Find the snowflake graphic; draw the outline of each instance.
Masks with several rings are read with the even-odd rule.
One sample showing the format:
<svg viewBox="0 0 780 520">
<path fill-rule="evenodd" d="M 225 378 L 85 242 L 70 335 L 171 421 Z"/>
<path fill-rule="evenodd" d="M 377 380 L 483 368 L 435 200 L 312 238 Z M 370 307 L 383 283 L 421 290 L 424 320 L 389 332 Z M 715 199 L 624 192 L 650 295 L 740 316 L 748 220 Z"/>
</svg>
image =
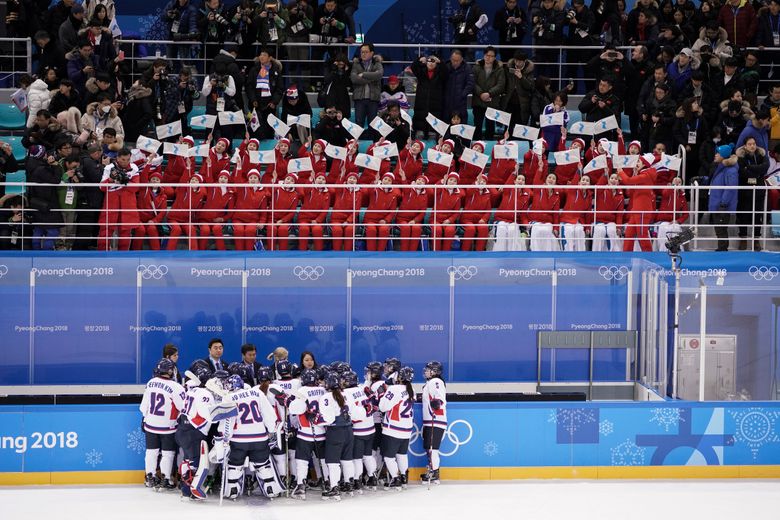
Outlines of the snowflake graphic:
<svg viewBox="0 0 780 520">
<path fill-rule="evenodd" d="M 139 29 L 143 38 L 147 40 L 165 40 L 169 38 L 169 33 L 167 24 L 163 22 L 163 12 L 162 8 L 157 8 L 152 14 L 145 16 L 139 17 Z"/>
<path fill-rule="evenodd" d="M 490 457 L 497 455 L 499 451 L 498 444 L 493 441 L 489 441 L 483 445 L 483 450 L 484 454 Z"/>
<path fill-rule="evenodd" d="M 579 409 L 558 409 L 550 412 L 550 416 L 548 422 L 559 425 L 572 436 L 584 425 L 595 422 L 596 420 L 594 410 L 581 408 Z"/>
<path fill-rule="evenodd" d="M 685 419 L 681 417 L 680 408 L 656 408 L 652 410 L 652 415 L 650 419 L 650 423 L 657 423 L 659 426 L 663 427 L 666 432 L 669 432 L 672 426 L 678 426 L 680 422 L 684 422 Z"/>
<path fill-rule="evenodd" d="M 608 420 L 604 420 L 599 423 L 599 433 L 603 436 L 607 436 L 614 432 L 613 423 Z"/>
<path fill-rule="evenodd" d="M 775 431 L 775 424 L 778 417 L 780 417 L 780 412 L 767 412 L 757 408 L 747 408 L 745 409 L 729 410 L 736 423 L 736 431 L 734 437 L 736 442 L 740 442 L 745 444 L 751 449 L 754 460 L 757 456 L 758 452 L 762 446 L 773 443 L 780 442 L 780 438 Z"/>
<path fill-rule="evenodd" d="M 127 449 L 133 451 L 139 455 L 145 451 L 145 437 L 140 427 L 132 431 L 127 434 Z"/>
<path fill-rule="evenodd" d="M 632 440 L 629 439 L 611 449 L 611 464 L 614 466 L 634 466 L 643 465 L 644 461 L 645 449 L 636 445 Z"/>
<path fill-rule="evenodd" d="M 93 449 L 85 454 L 85 463 L 90 466 L 94 468 L 95 467 L 103 462 L 102 457 L 103 456 L 102 452 L 97 451 Z"/>
</svg>

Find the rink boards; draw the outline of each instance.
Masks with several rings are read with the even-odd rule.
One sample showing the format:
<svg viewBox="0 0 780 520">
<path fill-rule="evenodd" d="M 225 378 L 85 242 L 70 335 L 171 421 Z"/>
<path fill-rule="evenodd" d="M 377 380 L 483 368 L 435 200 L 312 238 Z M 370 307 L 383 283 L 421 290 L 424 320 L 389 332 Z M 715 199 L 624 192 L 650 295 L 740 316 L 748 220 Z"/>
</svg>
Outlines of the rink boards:
<svg viewBox="0 0 780 520">
<path fill-rule="evenodd" d="M 517 403 L 480 402 L 449 404 L 449 422 L 441 449 L 444 479 L 586 478 L 780 478 L 780 437 L 778 433 L 779 404 L 771 402 L 653 403 Z M 142 482 L 144 442 L 137 405 L 0 406 L 0 485 L 120 483 Z M 426 461 L 420 435 L 418 406 L 415 410 L 416 424 L 410 448 L 412 467 L 423 467 Z"/>
</svg>

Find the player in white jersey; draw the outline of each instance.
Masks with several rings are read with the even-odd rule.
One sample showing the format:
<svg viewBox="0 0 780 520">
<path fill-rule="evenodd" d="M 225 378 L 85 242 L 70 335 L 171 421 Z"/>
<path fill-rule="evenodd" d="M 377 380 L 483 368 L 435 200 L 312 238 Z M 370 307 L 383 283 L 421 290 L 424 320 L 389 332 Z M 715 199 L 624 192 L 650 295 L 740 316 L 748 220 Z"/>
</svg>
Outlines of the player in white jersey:
<svg viewBox="0 0 780 520">
<path fill-rule="evenodd" d="M 169 359 L 162 358 L 153 371 L 154 377 L 147 383 L 139 409 L 143 415 L 143 428 L 146 439 L 145 470 L 145 485 L 149 487 L 171 489 L 176 488 L 171 476 L 176 449 L 175 435 L 179 413 L 184 408 L 185 392 L 184 388 L 173 380 L 176 365 Z M 162 454 L 160 462 L 160 470 L 164 479 L 157 478 L 156 473 L 158 457 L 161 450 Z"/>
<path fill-rule="evenodd" d="M 373 416 L 375 432 L 373 440 L 372 452 L 375 460 L 374 466 L 379 470 L 383 462 L 380 448 L 382 433 L 382 414 L 378 408 L 378 402 L 386 388 L 383 377 L 384 373 L 383 364 L 377 361 L 374 361 L 367 364 L 365 368 L 365 382 L 363 386 L 365 394 L 370 398 L 373 408 Z M 377 480 L 376 475 L 369 474 L 365 485 L 375 491 L 377 487 Z"/>
<path fill-rule="evenodd" d="M 383 364 L 384 378 L 386 385 L 395 384 L 398 382 L 398 372 L 401 367 L 400 361 L 396 358 L 392 357 L 386 359 Z"/>
<path fill-rule="evenodd" d="M 408 455 L 409 443 L 413 427 L 413 406 L 415 395 L 411 385 L 414 375 L 413 369 L 406 366 L 397 371 L 398 384 L 389 385 L 379 401 L 379 410 L 384 413 L 382 435 L 381 452 L 391 480 L 385 485 L 385 489 L 392 489 L 399 490 L 406 485 L 408 466 Z"/>
<path fill-rule="evenodd" d="M 429 361 L 424 368 L 424 375 L 426 382 L 422 389 L 423 437 L 423 446 L 428 454 L 429 460 L 428 472 L 421 475 L 423 482 L 430 481 L 437 484 L 440 482 L 439 472 L 440 464 L 440 445 L 447 427 L 447 412 L 446 387 L 442 378 L 443 366 L 439 361 Z"/>
<path fill-rule="evenodd" d="M 343 393 L 350 406 L 362 407 L 363 413 L 357 412 L 359 419 L 352 415 L 353 431 L 354 436 L 353 443 L 352 460 L 355 478 L 353 487 L 358 493 L 362 493 L 362 478 L 364 467 L 373 481 L 367 483 L 367 487 L 376 488 L 376 474 L 377 465 L 372 453 L 375 432 L 374 419 L 374 412 L 375 406 L 371 403 L 373 394 L 367 395 L 364 387 L 358 384 L 357 374 L 350 370 L 342 375 L 342 381 Z"/>
<path fill-rule="evenodd" d="M 272 448 L 271 452 L 279 472 L 287 477 L 286 487 L 291 490 L 296 482 L 294 478 L 295 470 L 296 431 L 299 425 L 297 418 L 289 413 L 283 398 L 275 397 L 283 394 L 289 396 L 295 395 L 300 387 L 300 380 L 292 377 L 293 364 L 288 360 L 282 360 L 277 363 L 276 370 L 281 378 L 272 381 L 268 388 L 269 397 L 273 402 L 277 415 L 277 419 L 283 422 L 283 433 L 277 446 Z"/>
<path fill-rule="evenodd" d="M 276 412 L 264 394 L 257 388 L 248 386 L 239 374 L 230 375 L 229 381 L 233 390 L 226 396 L 226 400 L 233 402 L 236 406 L 238 413 L 230 437 L 230 450 L 227 463 L 227 484 L 224 496 L 234 500 L 243 493 L 244 481 L 244 462 L 248 457 L 250 473 L 254 475 L 264 494 L 271 499 L 277 496 L 283 491 L 277 484 L 274 470 L 269 459 L 270 454 L 269 441 L 276 433 Z M 251 381 L 251 373 L 245 374 Z"/>
</svg>

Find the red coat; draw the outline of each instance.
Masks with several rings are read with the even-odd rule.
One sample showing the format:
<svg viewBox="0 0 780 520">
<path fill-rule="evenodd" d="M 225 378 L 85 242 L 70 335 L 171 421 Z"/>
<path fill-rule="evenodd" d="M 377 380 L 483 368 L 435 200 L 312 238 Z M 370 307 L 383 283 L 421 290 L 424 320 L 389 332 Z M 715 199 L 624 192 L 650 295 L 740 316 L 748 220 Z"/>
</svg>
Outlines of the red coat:
<svg viewBox="0 0 780 520">
<path fill-rule="evenodd" d="M 169 221 L 182 223 L 187 222 L 197 222 L 199 213 L 195 210 L 202 208 L 207 195 L 206 188 L 200 187 L 196 190 L 188 186 L 182 186 L 176 189 L 176 196 L 168 214 L 167 220 Z"/>
<path fill-rule="evenodd" d="M 330 207 L 331 191 L 326 188 L 318 188 L 312 187 L 301 190 L 300 196 L 302 201 L 301 209 L 298 215 L 298 223 L 308 223 L 314 221 L 320 224 L 324 222 Z"/>
<path fill-rule="evenodd" d="M 727 4 L 721 7 L 717 19 L 719 26 L 726 30 L 728 41 L 740 47 L 746 47 L 751 43 L 758 29 L 758 18 L 750 2 L 746 2 L 739 7 L 736 13 L 731 5 Z"/>
<path fill-rule="evenodd" d="M 670 222 L 675 221 L 681 225 L 687 220 L 689 207 L 683 189 L 666 188 L 661 191 L 661 200 L 656 217 L 656 221 L 661 222 Z"/>
<path fill-rule="evenodd" d="M 160 188 L 155 195 L 153 188 L 142 188 L 137 192 L 136 197 L 139 218 L 141 223 L 153 222 L 160 223 L 166 214 L 167 206 L 167 196 L 164 189 Z"/>
<path fill-rule="evenodd" d="M 277 186 L 272 189 L 272 201 L 271 205 L 272 211 L 272 220 L 275 224 L 280 221 L 284 223 L 289 223 L 294 219 L 300 198 L 300 195 L 297 189 L 287 189 Z"/>
<path fill-rule="evenodd" d="M 399 157 L 394 171 L 396 183 L 401 184 L 409 184 L 418 178 L 422 174 L 423 168 L 423 162 L 420 154 L 415 158 L 413 158 L 407 147 L 399 152 Z M 400 169 L 404 170 L 405 179 L 402 179 L 400 175 Z"/>
<path fill-rule="evenodd" d="M 262 183 L 271 184 L 276 181 L 280 181 L 285 179 L 288 173 L 288 165 L 289 161 L 292 157 L 289 151 L 286 155 L 282 155 L 279 150 L 275 150 L 275 155 L 276 163 L 267 165 L 263 173 Z M 274 182 L 273 175 L 274 170 L 276 173 L 276 178 Z"/>
<path fill-rule="evenodd" d="M 421 223 L 425 216 L 426 211 L 428 208 L 428 199 L 429 197 L 428 190 L 423 189 L 419 194 L 415 188 L 405 189 L 397 217 L 397 223 L 408 223 L 413 220 L 417 223 Z"/>
<path fill-rule="evenodd" d="M 436 163 L 432 162 L 428 162 L 428 163 L 425 175 L 428 177 L 430 184 L 437 184 L 450 172 L 455 170 L 455 161 L 454 159 L 449 167 Z"/>
<path fill-rule="evenodd" d="M 473 185 L 478 175 L 484 171 L 484 169 L 469 163 L 463 161 L 459 170 L 459 184 L 464 185 Z"/>
<path fill-rule="evenodd" d="M 263 224 L 267 222 L 269 217 L 267 210 L 268 206 L 268 193 L 265 189 L 250 187 L 240 189 L 236 196 L 234 207 L 234 211 L 231 217 L 233 221 L 244 223 L 254 223 Z M 239 210 L 251 210 L 249 211 L 237 211 Z"/>
<path fill-rule="evenodd" d="M 653 189 L 633 189 L 629 191 L 630 206 L 631 212 L 651 212 L 655 211 L 655 203 L 656 195 Z M 634 186 L 651 186 L 656 185 L 656 170 L 652 168 L 647 168 L 637 175 L 632 177 L 622 171 L 620 173 L 621 180 L 625 185 Z M 638 214 L 631 217 L 638 217 Z"/>
<path fill-rule="evenodd" d="M 368 205 L 363 221 L 365 223 L 372 224 L 379 223 L 381 219 L 388 223 L 392 221 L 400 199 L 401 199 L 401 194 L 399 190 L 394 188 L 388 190 L 384 188 L 376 188 L 370 193 Z"/>
<path fill-rule="evenodd" d="M 365 197 L 365 190 L 361 189 L 353 191 L 345 187 L 337 190 L 333 201 L 331 217 L 331 222 L 337 223 L 348 222 L 354 222 L 359 216 L 359 212 L 363 205 Z"/>
<path fill-rule="evenodd" d="M 576 184 L 579 180 L 579 172 L 582 166 L 580 162 L 576 163 L 572 163 L 568 164 L 556 165 L 555 172 L 557 177 L 556 184 L 561 185 Z"/>
<path fill-rule="evenodd" d="M 524 186 L 518 187 L 514 186 L 506 186 L 502 191 L 500 203 L 495 215 L 495 220 L 507 222 L 515 222 L 524 225 L 528 223 L 528 210 L 532 201 L 533 192 Z"/>
<path fill-rule="evenodd" d="M 450 189 L 445 188 L 437 190 L 436 198 L 436 202 L 434 206 L 435 213 L 434 217 L 437 224 L 440 224 L 447 220 L 451 223 L 455 223 L 459 216 L 465 192 L 456 187 L 450 193 Z"/>
<path fill-rule="evenodd" d="M 235 174 L 233 177 L 233 182 L 238 184 L 247 183 L 247 174 L 250 169 L 255 169 L 261 172 L 262 164 L 258 163 L 251 163 L 249 153 L 247 149 L 248 141 L 243 141 L 239 147 L 239 161 L 236 165 Z M 218 175 L 219 171 L 216 171 L 215 174 Z"/>
<path fill-rule="evenodd" d="M 493 204 L 492 201 L 497 192 L 486 188 L 473 188 L 466 190 L 464 205 L 464 210 L 461 219 L 461 223 L 477 223 L 481 220 L 488 223 Z"/>
<path fill-rule="evenodd" d="M 526 183 L 540 185 L 544 184 L 549 171 L 549 166 L 546 152 L 541 157 L 529 150 L 524 156 L 523 171 L 526 179 Z M 538 170 L 540 161 L 544 164 L 540 173 L 539 168 Z"/>
<path fill-rule="evenodd" d="M 314 183 L 314 177 L 320 173 L 327 173 L 327 158 L 324 153 L 324 152 L 316 156 L 304 145 L 299 148 L 298 154 L 298 158 L 302 158 L 309 157 L 313 168 L 313 172 L 309 171 L 302 171 L 298 172 L 299 181 L 302 183 Z"/>
<path fill-rule="evenodd" d="M 173 155 L 168 157 L 168 162 L 163 174 L 162 183 L 187 183 L 196 170 L 195 157 L 187 158 L 179 156 Z M 176 191 L 176 187 L 166 187 L 164 189 L 168 198 L 174 198 Z"/>
<path fill-rule="evenodd" d="M 624 217 L 625 195 L 621 189 L 611 190 L 613 189 L 601 189 L 597 191 L 595 204 L 596 210 L 596 222 L 603 223 L 615 223 L 622 226 Z"/>
<path fill-rule="evenodd" d="M 207 191 L 206 199 L 201 212 L 198 212 L 196 220 L 199 222 L 212 222 L 218 218 L 226 219 L 231 212 L 235 203 L 235 192 L 233 188 L 225 187 L 225 193 L 222 193 L 222 187 L 213 187 L 211 188 L 205 188 Z"/>
<path fill-rule="evenodd" d="M 534 222 L 551 223 L 557 226 L 560 221 L 560 193 L 556 190 L 552 190 L 552 194 L 548 188 L 536 189 L 531 206 L 531 212 L 528 217 L 530 222 Z"/>
<path fill-rule="evenodd" d="M 354 161 L 355 156 L 354 154 L 344 159 L 333 159 L 331 166 L 330 171 L 327 177 L 327 184 L 341 184 L 345 183 L 346 177 L 349 173 L 357 171 Z M 341 171 L 343 166 L 343 172 Z"/>
<path fill-rule="evenodd" d="M 137 185 L 140 181 L 140 176 L 137 166 L 131 164 L 127 174 L 130 178 L 130 182 L 125 185 L 115 184 L 110 177 L 110 172 L 118 166 L 114 165 L 104 168 L 103 175 L 101 182 L 101 190 L 106 193 L 102 209 L 121 210 L 118 218 L 123 223 L 134 223 L 139 221 L 138 218 L 136 194 L 139 189 Z"/>
<path fill-rule="evenodd" d="M 487 184 L 506 184 L 514 172 L 518 161 L 512 159 L 496 159 L 493 155 L 487 174 Z"/>
<path fill-rule="evenodd" d="M 227 153 L 217 154 L 213 146 L 209 151 L 209 158 L 211 162 L 210 168 L 207 160 L 203 160 L 199 173 L 203 177 L 203 183 L 211 183 L 216 182 L 219 171 L 230 169 L 230 157 Z"/>
<path fill-rule="evenodd" d="M 567 195 L 563 212 L 560 218 L 560 222 L 572 224 L 579 223 L 588 226 L 592 224 L 593 218 L 593 198 L 592 189 L 587 189 L 584 194 L 581 188 L 576 190 L 570 191 Z"/>
</svg>

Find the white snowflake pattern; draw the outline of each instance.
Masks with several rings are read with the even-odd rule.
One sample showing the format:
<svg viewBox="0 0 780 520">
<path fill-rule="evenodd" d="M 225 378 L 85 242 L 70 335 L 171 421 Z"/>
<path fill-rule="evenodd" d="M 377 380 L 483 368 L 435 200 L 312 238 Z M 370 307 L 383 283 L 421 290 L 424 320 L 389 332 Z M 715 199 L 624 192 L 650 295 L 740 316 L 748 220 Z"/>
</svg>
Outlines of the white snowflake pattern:
<svg viewBox="0 0 780 520">
<path fill-rule="evenodd" d="M 780 417 L 780 412 L 770 412 L 757 408 L 746 408 L 742 409 L 729 410 L 736 423 L 736 429 L 734 437 L 735 441 L 740 443 L 744 443 L 751 449 L 754 459 L 756 459 L 760 448 L 768 444 L 780 442 L 780 438 L 777 434 L 775 428 L 775 424 L 778 417 Z"/>
<path fill-rule="evenodd" d="M 595 411 L 590 409 L 575 409 L 559 409 L 551 411 L 547 421 L 556 424 L 561 424 L 566 431 L 572 436 L 579 430 L 582 425 L 596 422 Z"/>
<path fill-rule="evenodd" d="M 673 426 L 678 426 L 680 422 L 684 422 L 685 418 L 681 417 L 680 408 L 653 408 L 650 420 L 651 423 L 656 423 L 668 433 Z"/>
<path fill-rule="evenodd" d="M 145 16 L 139 17 L 139 30 L 144 39 L 149 40 L 167 40 L 169 35 L 167 25 L 162 20 L 162 16 L 163 12 L 162 8 L 157 8 L 152 14 Z"/>
<path fill-rule="evenodd" d="M 608 420 L 604 420 L 599 423 L 599 433 L 603 436 L 607 436 L 614 432 L 614 428 L 612 422 Z"/>
<path fill-rule="evenodd" d="M 145 437 L 140 427 L 132 431 L 127 434 L 127 449 L 133 451 L 139 455 L 145 451 Z"/>
<path fill-rule="evenodd" d="M 634 442 L 628 439 L 611 449 L 611 464 L 614 466 L 636 466 L 644 464 L 645 448 L 637 446 Z"/>
<path fill-rule="evenodd" d="M 490 457 L 497 455 L 499 451 L 498 444 L 493 441 L 487 441 L 483 446 L 483 450 L 484 454 Z"/>
<path fill-rule="evenodd" d="M 102 464 L 103 460 L 102 459 L 103 453 L 93 449 L 85 454 L 85 463 L 90 466 L 94 468 L 98 465 Z"/>
</svg>

